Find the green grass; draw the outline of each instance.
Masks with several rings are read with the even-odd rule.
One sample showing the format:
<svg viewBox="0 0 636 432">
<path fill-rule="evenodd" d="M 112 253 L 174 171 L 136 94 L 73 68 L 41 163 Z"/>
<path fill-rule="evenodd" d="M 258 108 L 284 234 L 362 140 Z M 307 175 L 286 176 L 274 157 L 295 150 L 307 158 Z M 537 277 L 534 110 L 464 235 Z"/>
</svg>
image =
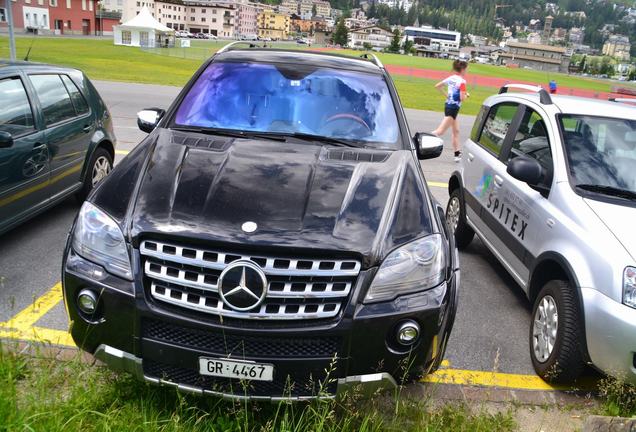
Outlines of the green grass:
<svg viewBox="0 0 636 432">
<path fill-rule="evenodd" d="M 599 382 L 599 392 L 603 400 L 602 409 L 602 414 L 612 416 L 636 417 L 636 386 L 624 383 L 621 379 L 606 377 Z"/>
<path fill-rule="evenodd" d="M 177 48 L 146 51 L 133 47 L 113 46 L 111 39 L 65 38 L 38 37 L 34 38 L 20 37 L 17 41 L 18 58 L 23 58 L 33 42 L 30 59 L 34 61 L 70 66 L 83 70 L 91 79 L 181 86 L 185 84 L 202 62 L 227 42 L 191 40 L 192 48 Z M 522 69 L 511 69 L 489 65 L 471 64 L 468 74 L 477 74 L 544 83 L 550 78 L 556 78 L 562 87 L 576 87 L 601 91 L 609 91 L 610 83 L 563 75 L 558 77 L 540 72 Z M 432 88 L 436 81 L 399 75 L 393 75 L 404 106 L 408 108 L 443 111 L 443 98 Z M 450 61 L 384 53 L 378 53 L 383 63 L 417 68 L 445 70 L 450 69 Z M 476 114 L 484 99 L 495 92 L 494 88 L 470 85 L 469 90 L 471 95 L 462 108 L 462 114 Z M 8 38 L 0 36 L 0 57 L 8 57 Z M 360 51 L 346 50 L 338 50 L 340 54 L 360 55 Z M 305 48 L 292 43 L 284 43 L 284 48 Z"/>
<path fill-rule="evenodd" d="M 91 79 L 172 85 L 183 86 L 202 62 L 200 59 L 171 58 L 143 52 L 138 48 L 114 46 L 111 40 L 72 38 L 48 38 L 38 37 L 34 39 L 30 57 L 31 61 L 49 63 L 73 67 L 83 70 Z M 18 59 L 24 58 L 31 43 L 31 38 L 20 38 L 16 40 Z M 8 38 L 0 37 L 0 56 L 8 58 Z"/>
<path fill-rule="evenodd" d="M 400 99 L 404 107 L 409 108 L 434 111 L 443 111 L 445 98 L 433 88 L 437 81 L 425 79 L 394 75 L 393 80 L 397 88 Z M 484 87 L 469 86 L 468 90 L 470 97 L 462 103 L 461 114 L 476 115 L 485 99 L 493 94 L 493 89 Z"/>
<path fill-rule="evenodd" d="M 402 398 L 397 405 L 391 397 L 378 397 L 368 400 L 323 401 L 310 403 L 278 404 L 232 403 L 213 397 L 194 396 L 177 393 L 174 389 L 147 385 L 133 380 L 130 376 L 116 374 L 101 367 L 92 367 L 77 361 L 62 362 L 51 359 L 35 359 L 5 352 L 0 354 L 0 431 L 128 431 L 217 431 L 221 432 L 278 431 L 367 432 L 384 431 L 406 432 L 424 431 L 435 432 L 448 431 L 469 432 L 511 431 L 515 429 L 512 411 L 506 409 L 497 413 L 487 413 L 483 407 L 471 407 L 460 403 L 445 404 Z"/>
</svg>

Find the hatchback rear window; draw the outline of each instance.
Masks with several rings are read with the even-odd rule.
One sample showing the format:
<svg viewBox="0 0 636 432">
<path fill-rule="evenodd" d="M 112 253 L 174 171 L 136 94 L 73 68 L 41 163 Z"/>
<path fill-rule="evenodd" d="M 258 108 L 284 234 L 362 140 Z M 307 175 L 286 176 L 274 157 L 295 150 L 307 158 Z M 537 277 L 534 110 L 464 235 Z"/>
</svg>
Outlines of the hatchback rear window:
<svg viewBox="0 0 636 432">
<path fill-rule="evenodd" d="M 381 147 L 396 147 L 399 136 L 399 128 L 396 113 L 388 86 L 382 75 L 322 68 L 311 68 L 294 65 L 280 65 L 257 63 L 216 62 L 209 65 L 186 95 L 177 112 L 175 121 L 178 125 L 273 133 L 300 133 L 370 143 L 379 143 Z"/>
</svg>

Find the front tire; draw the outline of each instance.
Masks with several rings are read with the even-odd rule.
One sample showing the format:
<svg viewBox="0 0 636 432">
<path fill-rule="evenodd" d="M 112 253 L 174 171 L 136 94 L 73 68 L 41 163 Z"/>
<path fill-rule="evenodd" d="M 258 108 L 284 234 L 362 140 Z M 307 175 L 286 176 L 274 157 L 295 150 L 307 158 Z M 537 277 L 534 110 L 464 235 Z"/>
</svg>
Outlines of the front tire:
<svg viewBox="0 0 636 432">
<path fill-rule="evenodd" d="M 567 281 L 553 280 L 544 285 L 534 303 L 529 335 L 530 354 L 535 371 L 543 379 L 547 382 L 557 384 L 566 384 L 574 382 L 584 370 L 583 343 L 584 332 L 581 323 L 581 312 L 573 289 Z"/>
<path fill-rule="evenodd" d="M 101 147 L 96 148 L 91 157 L 84 180 L 82 188 L 77 192 L 76 197 L 78 201 L 83 202 L 94 187 L 109 174 L 113 167 L 113 158 L 107 150 Z"/>
<path fill-rule="evenodd" d="M 457 248 L 461 250 L 466 248 L 472 241 L 475 234 L 471 227 L 467 223 L 461 188 L 456 188 L 451 192 L 446 210 L 446 221 L 450 230 L 454 235 Z"/>
</svg>

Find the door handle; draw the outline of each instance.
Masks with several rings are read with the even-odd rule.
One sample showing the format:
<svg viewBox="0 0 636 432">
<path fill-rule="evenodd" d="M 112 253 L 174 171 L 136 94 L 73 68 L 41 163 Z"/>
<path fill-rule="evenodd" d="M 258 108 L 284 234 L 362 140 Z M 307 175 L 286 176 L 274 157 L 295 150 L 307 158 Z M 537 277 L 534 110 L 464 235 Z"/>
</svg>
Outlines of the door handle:
<svg viewBox="0 0 636 432">
<path fill-rule="evenodd" d="M 468 159 L 469 162 L 472 162 L 474 160 L 474 156 L 473 154 L 469 152 L 468 155 L 467 159 Z"/>
<path fill-rule="evenodd" d="M 86 133 L 89 133 L 91 130 L 91 125 L 85 125 L 82 130 Z"/>
<path fill-rule="evenodd" d="M 498 175 L 494 175 L 494 182 L 497 187 L 501 187 L 503 184 L 503 179 Z"/>
</svg>

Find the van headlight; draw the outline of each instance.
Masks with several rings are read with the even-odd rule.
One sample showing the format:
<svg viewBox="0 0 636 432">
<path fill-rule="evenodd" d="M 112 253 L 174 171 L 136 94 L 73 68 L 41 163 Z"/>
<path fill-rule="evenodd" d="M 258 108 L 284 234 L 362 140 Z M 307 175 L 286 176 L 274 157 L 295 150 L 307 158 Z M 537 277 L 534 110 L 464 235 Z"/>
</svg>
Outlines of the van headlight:
<svg viewBox="0 0 636 432">
<path fill-rule="evenodd" d="M 385 258 L 373 280 L 365 298 L 365 303 L 389 301 L 399 296 L 436 287 L 445 280 L 446 268 L 446 255 L 441 234 L 433 234 L 407 244 L 393 251 Z"/>
<path fill-rule="evenodd" d="M 128 280 L 132 280 L 130 260 L 122 231 L 114 220 L 104 212 L 89 202 L 85 202 L 80 211 L 75 227 L 72 246 L 76 253 L 88 260 L 101 265 L 109 272 Z"/>
<path fill-rule="evenodd" d="M 633 308 L 636 308 L 636 267 L 628 267 L 624 269 L 623 280 L 623 304 L 624 304 Z"/>
</svg>

